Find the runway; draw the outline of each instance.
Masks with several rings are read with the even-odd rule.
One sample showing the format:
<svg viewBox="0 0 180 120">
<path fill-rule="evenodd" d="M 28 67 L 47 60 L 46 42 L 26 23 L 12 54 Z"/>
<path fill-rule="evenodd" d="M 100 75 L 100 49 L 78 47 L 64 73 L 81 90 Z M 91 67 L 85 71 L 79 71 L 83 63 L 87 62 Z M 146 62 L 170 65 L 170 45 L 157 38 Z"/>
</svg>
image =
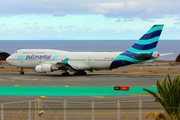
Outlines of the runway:
<svg viewBox="0 0 180 120">
<path fill-rule="evenodd" d="M 59 72 L 42 74 L 36 73 L 26 73 L 23 75 L 19 75 L 19 73 L 11 72 L 13 73 L 3 72 L 5 73 L 0 73 L 0 87 L 5 86 L 25 86 L 29 87 L 33 86 L 40 87 L 47 86 L 51 87 L 58 86 L 70 86 L 91 87 L 98 87 L 96 86 L 105 87 L 109 87 L 116 86 L 123 86 L 125 85 L 131 87 L 139 86 L 140 87 L 153 86 L 155 85 L 157 80 L 162 80 L 164 76 L 165 75 L 156 75 L 126 74 L 89 74 L 86 76 L 61 76 Z M 99 96 L 78 96 L 74 95 L 70 96 L 48 96 L 43 98 L 40 96 L 1 96 L 0 98 L 0 102 L 4 102 L 32 100 L 36 99 L 63 100 L 65 99 L 69 101 L 93 101 L 91 100 L 98 101 L 114 101 L 119 100 L 123 101 L 130 100 L 136 100 L 141 99 L 145 100 L 149 99 L 153 99 L 151 95 L 145 94 L 141 95 L 137 94 L 133 95 L 117 96 L 110 95 L 112 96 L 97 95 Z M 172 74 L 172 78 L 174 77 Z"/>
</svg>

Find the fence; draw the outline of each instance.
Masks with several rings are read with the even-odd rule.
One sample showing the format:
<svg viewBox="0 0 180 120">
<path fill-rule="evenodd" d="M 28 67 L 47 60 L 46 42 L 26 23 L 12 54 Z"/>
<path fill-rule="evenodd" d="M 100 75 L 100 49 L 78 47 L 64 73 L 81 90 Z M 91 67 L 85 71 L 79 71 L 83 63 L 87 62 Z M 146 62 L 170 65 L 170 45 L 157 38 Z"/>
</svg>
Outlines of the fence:
<svg viewBox="0 0 180 120">
<path fill-rule="evenodd" d="M 163 112 L 163 110 L 161 106 L 157 103 L 152 100 L 141 100 L 141 99 L 133 101 L 124 101 L 104 102 L 94 102 L 96 101 L 88 102 L 69 102 L 65 100 L 63 101 L 55 101 L 45 100 L 35 99 L 37 100 L 29 101 L 17 102 L 1 103 L 1 112 L 0 116 L 1 120 L 143 120 L 143 119 L 148 112 L 153 111 L 154 113 L 159 112 Z"/>
</svg>

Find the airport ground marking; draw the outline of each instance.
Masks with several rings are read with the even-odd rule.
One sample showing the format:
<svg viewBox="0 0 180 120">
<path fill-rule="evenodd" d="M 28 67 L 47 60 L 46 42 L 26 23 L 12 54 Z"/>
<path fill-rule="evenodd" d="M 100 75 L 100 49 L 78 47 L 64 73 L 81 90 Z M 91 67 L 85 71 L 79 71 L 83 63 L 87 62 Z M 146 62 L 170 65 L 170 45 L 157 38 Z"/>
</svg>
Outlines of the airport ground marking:
<svg viewBox="0 0 180 120">
<path fill-rule="evenodd" d="M 66 88 L 70 87 L 68 86 L 70 85 L 65 85 Z"/>
<path fill-rule="evenodd" d="M 103 96 L 93 96 L 91 97 L 98 98 L 106 98 Z"/>
<path fill-rule="evenodd" d="M 46 98 L 46 96 L 40 96 L 40 98 Z"/>
<path fill-rule="evenodd" d="M 143 88 L 145 88 L 150 89 L 156 92 L 157 90 L 157 88 L 156 87 L 148 86 L 144 86 L 138 87 L 140 86 L 134 86 L 130 87 L 130 89 L 126 91 L 122 90 L 114 90 L 112 87 L 108 86 L 74 86 L 68 87 L 68 85 L 64 86 L 21 86 L 18 84 L 17 84 L 13 86 L 0 86 L 0 96 L 67 96 L 65 97 L 72 96 L 77 96 L 81 97 L 86 96 L 119 96 L 136 95 L 147 94 L 147 92 L 143 91 L 142 87 Z"/>
</svg>

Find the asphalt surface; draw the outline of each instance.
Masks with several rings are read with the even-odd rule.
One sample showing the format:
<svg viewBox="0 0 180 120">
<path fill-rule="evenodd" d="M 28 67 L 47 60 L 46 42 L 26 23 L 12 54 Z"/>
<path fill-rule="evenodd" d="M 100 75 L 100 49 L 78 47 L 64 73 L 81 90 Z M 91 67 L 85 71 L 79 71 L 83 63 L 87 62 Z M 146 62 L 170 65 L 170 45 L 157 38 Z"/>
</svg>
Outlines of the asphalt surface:
<svg viewBox="0 0 180 120">
<path fill-rule="evenodd" d="M 52 73 L 45 73 L 41 74 L 39 73 L 26 73 L 23 75 L 19 75 L 19 73 L 13 72 L 12 73 L 4 72 L 5 73 L 0 73 L 0 85 L 3 86 L 12 86 L 16 85 L 23 86 L 123 86 L 125 85 L 130 87 L 133 86 L 142 86 L 142 88 L 146 86 L 151 86 L 155 85 L 157 80 L 163 80 L 164 75 L 160 75 L 130 74 L 89 74 L 85 76 L 61 76 L 61 73 L 56 73 L 58 72 Z M 22 101 L 38 99 L 55 100 L 63 101 L 65 99 L 68 101 L 75 101 L 82 102 L 95 100 L 93 101 L 116 101 L 118 100 L 123 101 L 132 100 L 136 100 L 140 99 L 145 100 L 153 99 L 153 97 L 147 94 L 145 95 L 138 95 L 118 96 L 86 96 L 80 97 L 76 96 L 66 97 L 50 97 L 42 98 L 39 96 L 34 97 L 34 96 L 31 97 L 27 96 L 0 96 L 0 102 L 9 102 Z M 171 75 L 172 79 L 175 75 Z"/>
</svg>

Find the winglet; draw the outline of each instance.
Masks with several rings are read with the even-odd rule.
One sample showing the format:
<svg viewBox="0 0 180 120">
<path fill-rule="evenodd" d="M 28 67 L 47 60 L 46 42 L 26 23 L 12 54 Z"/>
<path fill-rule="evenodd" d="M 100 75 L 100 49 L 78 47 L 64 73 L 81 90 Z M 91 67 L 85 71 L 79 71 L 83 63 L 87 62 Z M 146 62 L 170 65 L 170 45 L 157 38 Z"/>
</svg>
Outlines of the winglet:
<svg viewBox="0 0 180 120">
<path fill-rule="evenodd" d="M 60 62 L 62 63 L 66 63 L 64 64 L 68 63 L 69 59 L 70 58 L 65 58 L 65 59 Z"/>
</svg>

